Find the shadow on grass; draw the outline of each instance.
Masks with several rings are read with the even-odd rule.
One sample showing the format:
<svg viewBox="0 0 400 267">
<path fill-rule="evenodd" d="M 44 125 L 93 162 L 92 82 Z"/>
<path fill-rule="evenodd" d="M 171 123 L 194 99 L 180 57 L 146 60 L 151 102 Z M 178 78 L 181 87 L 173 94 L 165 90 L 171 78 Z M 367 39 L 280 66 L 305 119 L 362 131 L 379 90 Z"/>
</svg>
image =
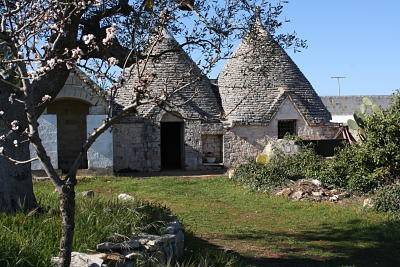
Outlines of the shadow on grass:
<svg viewBox="0 0 400 267">
<path fill-rule="evenodd" d="M 228 252 L 235 257 L 241 262 L 231 266 L 400 266 L 400 221 L 396 220 L 377 225 L 373 225 L 365 226 L 361 220 L 353 220 L 344 225 L 337 226 L 327 225 L 323 225 L 317 230 L 309 230 L 298 233 L 280 232 L 256 231 L 246 231 L 233 235 L 227 235 L 223 238 L 229 241 L 239 240 L 251 244 L 257 244 L 262 247 L 267 251 L 272 247 L 277 251 L 277 257 L 253 257 L 236 253 Z M 206 249 L 226 253 L 224 249 L 205 240 L 197 238 L 193 236 L 189 236 L 188 244 L 192 250 Z"/>
</svg>

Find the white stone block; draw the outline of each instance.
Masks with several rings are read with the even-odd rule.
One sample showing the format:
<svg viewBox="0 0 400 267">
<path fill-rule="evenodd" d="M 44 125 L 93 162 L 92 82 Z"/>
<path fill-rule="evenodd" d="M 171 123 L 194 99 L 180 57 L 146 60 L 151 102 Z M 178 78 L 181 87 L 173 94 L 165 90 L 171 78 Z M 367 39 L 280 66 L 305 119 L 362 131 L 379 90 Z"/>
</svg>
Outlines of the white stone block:
<svg viewBox="0 0 400 267">
<path fill-rule="evenodd" d="M 111 130 L 108 130 L 102 134 L 89 149 L 87 154 L 88 162 L 88 169 L 98 169 L 113 168 L 113 140 Z M 107 116 L 105 115 L 87 115 L 87 127 L 88 135 L 92 133 L 95 129 L 101 125 Z"/>
<path fill-rule="evenodd" d="M 43 145 L 46 151 L 50 158 L 54 168 L 57 169 L 58 167 L 58 158 L 57 135 L 57 115 L 43 115 L 38 118 L 39 128 L 38 127 L 40 138 L 42 139 Z M 43 169 L 40 161 L 34 161 L 31 165 L 31 170 L 41 170 Z M 30 145 L 30 150 L 31 158 L 36 157 L 36 153 L 32 145 Z"/>
</svg>

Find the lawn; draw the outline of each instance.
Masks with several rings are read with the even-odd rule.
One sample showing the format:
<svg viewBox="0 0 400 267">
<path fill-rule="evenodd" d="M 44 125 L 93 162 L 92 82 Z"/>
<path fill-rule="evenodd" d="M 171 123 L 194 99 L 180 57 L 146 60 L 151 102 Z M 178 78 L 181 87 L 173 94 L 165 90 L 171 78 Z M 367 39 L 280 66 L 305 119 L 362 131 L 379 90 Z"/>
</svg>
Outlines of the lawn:
<svg viewBox="0 0 400 267">
<path fill-rule="evenodd" d="M 250 191 L 230 181 L 226 177 L 188 178 L 165 177 L 145 178 L 101 177 L 81 179 L 76 191 L 94 190 L 98 196 L 107 198 L 114 197 L 120 193 L 128 193 L 140 199 L 159 203 L 166 206 L 183 221 L 186 229 L 190 231 L 188 246 L 190 250 L 206 249 L 217 250 L 228 250 L 240 256 L 247 266 L 400 266 L 400 222 L 394 215 L 364 211 L 357 201 L 345 204 L 299 202 L 292 202 L 280 197 L 274 197 L 264 194 Z M 50 182 L 35 182 L 35 190 L 39 195 L 51 190 Z"/>
</svg>

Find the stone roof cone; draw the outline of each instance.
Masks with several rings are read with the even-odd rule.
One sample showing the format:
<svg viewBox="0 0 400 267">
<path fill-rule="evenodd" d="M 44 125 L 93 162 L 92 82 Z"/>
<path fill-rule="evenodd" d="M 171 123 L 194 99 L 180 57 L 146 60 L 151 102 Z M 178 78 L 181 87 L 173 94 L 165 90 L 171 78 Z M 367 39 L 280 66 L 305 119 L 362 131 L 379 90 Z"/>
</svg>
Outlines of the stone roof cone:
<svg viewBox="0 0 400 267">
<path fill-rule="evenodd" d="M 174 95 L 171 102 L 175 105 L 179 106 L 178 110 L 173 108 L 173 110 L 179 112 L 183 116 L 193 118 L 209 120 L 214 120 L 218 119 L 222 111 L 212 87 L 210 80 L 205 76 L 196 64 L 182 48 L 172 34 L 164 28 L 161 33 L 153 38 L 158 38 L 158 42 L 153 47 L 151 54 L 157 56 L 150 58 L 144 68 L 144 60 L 139 64 L 139 68 L 144 70 L 144 74 L 149 80 L 150 95 L 159 96 L 165 89 L 169 92 L 175 89 L 183 86 L 184 88 Z M 124 89 L 119 92 L 116 101 L 121 106 L 128 106 L 132 101 L 132 89 L 134 85 L 138 83 L 137 67 L 133 66 L 132 75 L 127 82 Z M 148 115 L 147 113 L 155 112 L 160 109 L 149 105 L 139 108 L 140 115 Z"/>
<path fill-rule="evenodd" d="M 223 107 L 228 121 L 244 124 L 262 124 L 269 123 L 279 108 L 281 103 L 289 96 L 296 107 L 309 124 L 312 125 L 329 122 L 331 118 L 330 114 L 315 91 L 310 83 L 297 66 L 273 37 L 263 26 L 259 14 L 256 14 L 255 21 L 252 26 L 251 30 L 243 40 L 234 54 L 224 67 L 219 77 L 218 82 Z"/>
</svg>

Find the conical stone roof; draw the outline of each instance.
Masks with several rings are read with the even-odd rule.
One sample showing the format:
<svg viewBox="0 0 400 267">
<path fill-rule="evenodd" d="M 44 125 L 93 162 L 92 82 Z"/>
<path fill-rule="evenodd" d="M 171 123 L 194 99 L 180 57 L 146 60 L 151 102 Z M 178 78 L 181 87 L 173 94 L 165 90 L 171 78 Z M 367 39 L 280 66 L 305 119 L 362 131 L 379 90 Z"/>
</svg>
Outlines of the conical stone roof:
<svg viewBox="0 0 400 267">
<path fill-rule="evenodd" d="M 233 122 L 243 124 L 260 124 L 269 123 L 278 110 L 281 104 L 289 95 L 298 110 L 310 125 L 329 122 L 331 118 L 330 114 L 315 91 L 310 83 L 285 51 L 263 27 L 259 20 L 256 20 L 251 32 L 245 37 L 237 50 L 226 64 L 219 77 L 218 82 L 222 103 L 227 120 Z"/>
<path fill-rule="evenodd" d="M 139 70 L 144 69 L 144 77 L 149 80 L 149 92 L 150 98 L 155 97 L 160 97 L 165 90 L 171 92 L 179 88 L 179 92 L 175 93 L 169 102 L 173 104 L 169 109 L 179 112 L 182 116 L 190 118 L 208 120 L 218 120 L 222 112 L 222 108 L 218 102 L 210 80 L 203 74 L 199 68 L 186 52 L 181 47 L 174 37 L 166 30 L 164 30 L 160 39 L 152 49 L 152 55 L 145 66 L 143 60 L 139 65 Z M 121 107 L 129 106 L 132 102 L 132 89 L 139 83 L 137 67 L 135 66 L 130 77 L 125 86 L 117 95 L 116 100 L 117 104 Z M 138 110 L 140 115 L 150 116 L 160 110 L 154 105 L 143 105 Z"/>
</svg>

